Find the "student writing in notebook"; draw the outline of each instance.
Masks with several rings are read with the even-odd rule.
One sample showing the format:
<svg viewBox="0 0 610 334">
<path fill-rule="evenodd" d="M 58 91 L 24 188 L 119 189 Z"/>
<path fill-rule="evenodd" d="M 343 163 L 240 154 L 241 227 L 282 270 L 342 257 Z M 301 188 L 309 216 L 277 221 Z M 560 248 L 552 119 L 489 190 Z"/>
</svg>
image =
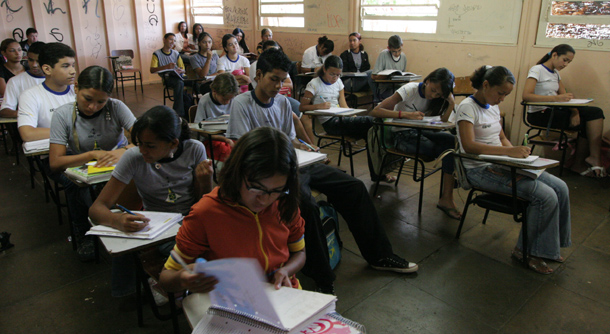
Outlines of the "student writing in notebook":
<svg viewBox="0 0 610 334">
<path fill-rule="evenodd" d="M 188 124 L 171 109 L 165 106 L 156 106 L 144 113 L 134 124 L 131 135 L 133 143 L 138 145 L 124 153 L 112 174 L 111 178 L 89 210 L 89 214 L 94 223 L 109 226 L 125 232 L 139 231 L 146 226 L 146 218 L 140 215 L 133 215 L 126 213 L 114 213 L 110 211 L 129 183 L 133 180 L 143 203 L 144 210 L 187 214 L 193 204 L 212 189 L 212 170 L 210 161 L 206 159 L 206 152 L 202 142 L 190 139 Z M 133 274 L 133 256 L 113 257 L 112 284 L 112 294 L 116 297 L 127 295 L 135 291 L 135 278 Z"/>
<path fill-rule="evenodd" d="M 236 257 L 256 258 L 267 275 L 268 281 L 278 289 L 282 286 L 300 288 L 300 284 L 295 275 L 305 263 L 304 221 L 301 217 L 298 206 L 298 163 L 294 149 L 288 137 L 278 130 L 268 127 L 261 127 L 246 134 L 239 140 L 219 175 L 219 186 L 193 206 L 189 215 L 185 217 L 176 238 L 175 251 L 189 264 L 199 257 L 209 260 Z M 160 282 L 167 291 L 180 291 L 186 289 L 195 292 L 206 292 L 211 290 L 216 282 L 213 277 L 207 277 L 203 274 L 189 274 L 171 255 L 168 259 L 160 277 Z"/>
<path fill-rule="evenodd" d="M 131 145 L 125 136 L 123 131 L 131 131 L 135 118 L 130 110 L 122 101 L 110 98 L 114 87 L 114 79 L 110 71 L 100 66 L 90 66 L 81 72 L 75 85 L 76 100 L 58 108 L 54 111 L 51 123 L 49 161 L 51 170 L 56 173 L 66 192 L 68 207 L 70 211 L 77 244 L 78 257 L 83 260 L 94 260 L 94 246 L 92 237 L 84 235 L 89 229 L 88 210 L 93 201 L 88 188 L 73 183 L 62 173 L 66 168 L 80 166 L 92 160 L 97 160 L 97 166 L 111 166 L 117 163 L 121 157 Z"/>
<path fill-rule="evenodd" d="M 441 120 L 447 122 L 450 114 L 453 110 L 455 104 L 452 92 L 455 78 L 453 74 L 446 68 L 439 68 L 429 74 L 422 83 L 409 83 L 401 87 L 391 96 L 374 108 L 370 115 L 374 117 L 385 118 L 410 119 L 420 120 L 425 116 L 433 116 L 442 115 Z M 441 196 L 438 202 L 437 207 L 450 217 L 456 219 L 460 219 L 461 214 L 457 208 L 453 199 L 454 181 L 453 173 L 454 169 L 454 158 L 449 154 L 443 160 L 443 187 Z M 421 130 L 420 144 L 419 148 L 421 153 L 434 158 L 440 155 L 445 150 L 455 148 L 455 137 L 448 132 L 431 130 Z M 392 134 L 394 147 L 406 153 L 415 153 L 417 149 L 418 130 L 412 128 L 398 127 L 392 127 Z"/>
<path fill-rule="evenodd" d="M 595 177 L 602 177 L 606 175 L 600 160 L 604 115 L 600 108 L 587 106 L 574 108 L 560 107 L 553 108 L 553 114 L 548 106 L 529 106 L 527 116 L 528 122 L 534 125 L 560 129 L 577 128 L 581 136 L 578 141 L 576 155 L 571 170 L 584 176 Z M 523 93 L 523 100 L 527 102 L 567 102 L 575 96 L 567 91 L 559 73 L 573 61 L 576 52 L 569 44 L 559 44 L 541 58 L 536 65 L 529 70 Z"/>
<path fill-rule="evenodd" d="M 456 110 L 458 134 L 461 152 L 473 154 L 487 154 L 506 155 L 518 158 L 524 158 L 530 155 L 530 148 L 526 146 L 513 146 L 504 134 L 500 121 L 500 111 L 498 106 L 512 90 L 516 80 L 509 70 L 501 66 L 482 66 L 471 75 L 472 86 L 478 91 L 474 94 L 462 101 Z M 560 248 L 571 246 L 571 226 L 569 192 L 567 185 L 560 179 L 544 171 L 538 178 L 517 177 L 517 196 L 529 201 L 527 212 L 527 227 L 529 259 L 528 267 L 540 274 L 551 274 L 553 271 L 544 260 L 563 262 L 564 258 L 560 255 Z M 468 181 L 475 187 L 505 194 L 512 194 L 511 172 L 496 165 L 486 162 L 463 159 Z M 521 234 L 512 253 L 512 257 L 519 260 L 523 259 Z"/>
</svg>

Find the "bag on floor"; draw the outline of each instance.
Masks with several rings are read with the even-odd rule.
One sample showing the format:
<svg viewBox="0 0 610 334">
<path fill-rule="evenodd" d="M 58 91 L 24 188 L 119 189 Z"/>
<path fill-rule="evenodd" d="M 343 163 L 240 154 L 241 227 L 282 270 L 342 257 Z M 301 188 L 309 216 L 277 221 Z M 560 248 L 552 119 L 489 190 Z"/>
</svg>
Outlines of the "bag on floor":
<svg viewBox="0 0 610 334">
<path fill-rule="evenodd" d="M 337 212 L 332 205 L 325 201 L 320 201 L 318 204 L 320 212 L 320 216 L 322 223 L 322 227 L 326 238 L 329 254 L 331 268 L 334 269 L 338 264 L 341 258 L 341 253 L 342 243 L 339 234 L 339 228 Z"/>
</svg>

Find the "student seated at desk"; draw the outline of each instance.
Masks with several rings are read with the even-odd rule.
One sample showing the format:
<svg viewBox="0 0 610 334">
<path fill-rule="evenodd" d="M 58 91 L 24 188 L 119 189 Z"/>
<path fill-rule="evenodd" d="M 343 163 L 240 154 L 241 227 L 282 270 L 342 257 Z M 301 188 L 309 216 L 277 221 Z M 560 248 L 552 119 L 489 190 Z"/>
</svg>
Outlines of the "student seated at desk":
<svg viewBox="0 0 610 334">
<path fill-rule="evenodd" d="M 38 41 L 38 33 L 36 29 L 31 27 L 27 29 L 26 30 L 26 40 L 25 40 L 20 43 L 21 47 L 24 52 L 29 52 L 30 47 L 35 43 Z M 29 54 L 28 57 L 29 59 Z"/>
<path fill-rule="evenodd" d="M 303 270 L 305 274 L 313 278 L 321 292 L 333 293 L 335 276 L 330 266 L 326 237 L 322 229 L 319 209 L 315 200 L 311 195 L 312 188 L 324 193 L 337 210 L 345 219 L 365 260 L 375 269 L 407 273 L 417 271 L 418 265 L 405 260 L 394 253 L 366 188 L 361 181 L 333 167 L 322 164 L 315 164 L 299 169 L 299 177 L 301 188 L 300 204 L 301 214 L 307 223 L 305 235 L 307 246 L 307 262 Z M 273 48 L 263 52 L 259 58 L 257 69 L 257 89 L 238 96 L 234 99 L 226 137 L 238 140 L 249 131 L 264 126 L 271 126 L 280 130 L 291 139 L 295 147 L 308 149 L 306 145 L 301 144 L 296 138 L 290 105 L 284 96 L 277 94 L 292 63 L 282 51 Z"/>
<path fill-rule="evenodd" d="M 322 67 L 326 59 L 331 55 L 334 48 L 334 42 L 326 37 L 328 36 L 323 36 L 318 39 L 318 44 L 314 46 L 310 47 L 304 51 L 301 66 L 301 73 L 316 72 Z"/>
<path fill-rule="evenodd" d="M 250 66 L 249 60 L 238 53 L 238 42 L 235 36 L 231 34 L 225 34 L 222 39 L 222 45 L 226 54 L 219 59 L 218 64 L 218 73 L 227 72 L 234 75 L 240 85 L 241 93 L 248 91 L 248 85 L 251 81 L 249 76 Z"/>
<path fill-rule="evenodd" d="M 265 42 L 273 40 L 273 34 L 272 30 L 268 28 L 264 28 L 261 32 L 261 40 L 257 45 L 257 54 L 259 55 L 265 50 L 263 45 Z"/>
<path fill-rule="evenodd" d="M 512 90 L 516 80 L 509 70 L 501 66 L 482 66 L 471 75 L 472 86 L 477 90 L 475 94 L 463 100 L 457 108 L 457 126 L 461 152 L 472 154 L 489 154 L 506 155 L 518 158 L 524 158 L 530 155 L 530 148 L 526 146 L 513 146 L 502 131 L 500 112 L 498 106 Z M 571 225 L 569 195 L 569 190 L 564 181 L 544 171 L 537 179 L 522 176 L 517 178 L 517 196 L 530 202 L 527 211 L 528 243 L 527 248 L 529 252 L 529 268 L 541 274 L 549 274 L 553 272 L 544 260 L 563 262 L 564 258 L 560 255 L 560 248 L 571 246 Z M 512 194 L 511 172 L 491 163 L 463 159 L 468 181 L 475 187 L 505 194 Z M 521 232 L 518 241 L 511 256 L 519 261 L 524 257 L 521 250 Z"/>
<path fill-rule="evenodd" d="M 200 35 L 204 32 L 204 30 L 203 26 L 199 23 L 195 23 L 192 28 L 193 32 L 192 37 L 189 41 L 189 45 L 191 53 L 197 53 L 199 50 L 199 45 L 198 47 L 199 39 Z"/>
<path fill-rule="evenodd" d="M 367 73 L 367 77 L 349 78 L 343 80 L 346 91 L 351 91 L 358 92 L 366 90 L 369 88 L 369 82 L 372 71 L 369 61 L 368 54 L 364 51 L 364 47 L 361 41 L 361 36 L 358 32 L 354 32 L 349 35 L 349 50 L 346 50 L 339 56 L 343 62 L 345 72 L 362 72 Z"/>
<path fill-rule="evenodd" d="M 584 176 L 595 177 L 604 177 L 606 174 L 600 160 L 604 115 L 600 108 L 591 106 L 573 108 L 563 107 L 553 108 L 553 118 L 550 124 L 551 110 L 549 106 L 529 106 L 527 117 L 529 124 L 558 129 L 577 128 L 581 136 L 578 140 L 575 158 L 571 170 Z M 566 102 L 575 97 L 572 93 L 567 93 L 559 72 L 571 63 L 575 55 L 575 51 L 569 44 L 559 44 L 539 60 L 537 64 L 530 69 L 523 91 L 523 100 L 527 102 Z"/>
<path fill-rule="evenodd" d="M 386 76 L 379 76 L 378 73 L 385 70 L 397 70 L 402 72 L 406 71 L 407 61 L 405 54 L 402 51 L 403 43 L 401 37 L 397 35 L 393 35 L 388 40 L 388 44 L 387 49 L 382 51 L 379 55 L 377 59 L 371 76 L 372 80 L 386 79 Z M 394 91 L 392 91 L 393 85 L 384 83 L 378 85 L 371 82 L 374 94 L 378 94 L 377 99 L 382 100 L 394 94 Z M 375 92 L 378 88 L 379 92 Z"/>
<path fill-rule="evenodd" d="M 401 87 L 390 97 L 384 100 L 369 114 L 374 117 L 385 118 L 423 119 L 424 116 L 431 116 L 442 115 L 441 120 L 446 123 L 454 107 L 455 103 L 452 93 L 455 77 L 447 68 L 439 68 L 429 74 L 422 83 L 409 83 Z M 442 194 L 438 202 L 437 207 L 450 217 L 459 220 L 461 215 L 453 200 L 454 180 L 453 174 L 454 170 L 454 156 L 448 155 L 443 160 L 443 185 Z M 455 148 L 455 137 L 448 132 L 429 130 L 421 130 L 420 150 L 421 154 L 428 154 L 433 158 L 438 156 L 446 150 Z M 417 149 L 417 130 L 401 127 L 392 127 L 394 147 L 401 151 L 414 154 Z"/>
<path fill-rule="evenodd" d="M 268 281 L 278 289 L 283 286 L 301 289 L 301 285 L 295 275 L 305 265 L 304 219 L 299 215 L 298 200 L 299 185 L 298 176 L 298 163 L 294 149 L 288 137 L 278 130 L 268 127 L 262 127 L 249 132 L 241 137 L 219 175 L 219 186 L 193 206 L 189 215 L 185 217 L 177 235 L 174 250 L 188 263 L 193 263 L 197 257 L 212 260 L 235 257 L 248 257 L 257 259 L 267 275 Z M 187 289 L 193 292 L 207 292 L 213 289 L 216 280 L 203 274 L 189 274 L 171 255 L 168 259 L 160 277 L 160 282 L 167 291 L 181 291 Z"/>
<path fill-rule="evenodd" d="M 85 237 L 85 233 L 89 230 L 88 210 L 93 201 L 88 188 L 76 185 L 61 173 L 67 168 L 80 166 L 92 160 L 97 160 L 97 166 L 111 166 L 117 163 L 126 150 L 131 147 L 123 131 L 131 131 L 135 118 L 130 110 L 122 101 L 110 98 L 114 87 L 114 79 L 110 71 L 99 66 L 91 66 L 81 72 L 75 86 L 76 100 L 55 109 L 51 122 L 49 162 L 52 173 L 60 173 L 59 178 L 65 189 L 77 244 L 78 257 L 83 261 L 94 260 L 94 246 L 92 237 Z"/>
<path fill-rule="evenodd" d="M 198 123 L 206 119 L 218 117 L 226 114 L 230 114 L 231 110 L 231 103 L 234 97 L 239 94 L 239 86 L 233 75 L 229 73 L 223 73 L 216 76 L 211 85 L 211 92 L 205 94 L 199 101 L 195 117 L 194 122 Z M 225 161 L 229 155 L 234 144 L 232 140 L 221 135 L 212 135 L 212 143 L 205 141 L 206 150 L 210 152 L 209 145 L 213 145 L 214 160 L 219 161 Z"/>
<path fill-rule="evenodd" d="M 172 33 L 168 33 L 164 35 L 163 42 L 163 48 L 154 51 L 151 60 L 150 73 L 156 73 L 165 70 L 175 70 L 177 73 L 170 73 L 165 75 L 165 80 L 164 84 L 172 89 L 174 98 L 173 108 L 181 117 L 185 117 L 187 113 L 185 109 L 183 98 L 184 90 L 184 80 L 183 80 L 177 76 L 185 73 L 185 67 L 178 51 L 172 49 L 176 43 L 176 36 Z"/>
<path fill-rule="evenodd" d="M 214 76 L 218 74 L 218 62 L 219 58 L 216 52 L 213 52 L 212 48 L 213 42 L 212 38 L 208 33 L 204 32 L 199 35 L 199 39 L 198 43 L 199 47 L 199 51 L 190 57 L 190 63 L 198 78 L 203 79 L 207 76 Z M 198 89 L 199 94 L 205 94 L 209 92 L 211 83 L 207 82 L 200 85 Z"/>
<path fill-rule="evenodd" d="M 41 84 L 45 79 L 44 74 L 38 62 L 40 52 L 45 45 L 43 42 L 34 42 L 29 48 L 27 53 L 28 70 L 12 78 L 7 84 L 4 96 L 0 110 L 0 117 L 17 117 L 18 104 L 19 98 L 24 91 L 30 88 Z"/>
<path fill-rule="evenodd" d="M 75 52 L 67 45 L 60 43 L 47 43 L 39 54 L 39 64 L 45 76 L 45 81 L 41 84 L 30 88 L 23 92 L 19 98 L 18 111 L 18 125 L 21 138 L 26 142 L 50 138 L 50 130 L 52 114 L 55 109 L 67 103 L 74 102 L 75 96 L 73 84 L 76 76 L 75 63 Z"/>
<path fill-rule="evenodd" d="M 21 62 L 23 56 L 23 52 L 20 45 L 16 40 L 10 38 L 3 40 L 0 44 L 0 52 L 6 61 L 4 64 L 0 64 L 0 97 L 4 96 L 7 83 L 8 83 L 11 78 L 24 72 L 25 68 Z"/>
<path fill-rule="evenodd" d="M 110 226 L 125 232 L 134 232 L 146 227 L 146 219 L 139 215 L 131 215 L 127 213 L 114 213 L 110 211 L 129 183 L 133 180 L 143 203 L 144 210 L 187 214 L 193 204 L 212 189 L 212 170 L 210 162 L 206 158 L 206 150 L 201 142 L 190 139 L 190 131 L 186 122 L 180 118 L 167 106 L 156 106 L 149 110 L 136 121 L 131 132 L 132 143 L 138 145 L 123 154 L 110 179 L 89 210 L 89 215 L 94 223 Z M 135 291 L 135 278 L 133 268 L 133 256 L 113 257 L 112 284 L 112 295 L 116 297 L 128 295 Z"/>
</svg>

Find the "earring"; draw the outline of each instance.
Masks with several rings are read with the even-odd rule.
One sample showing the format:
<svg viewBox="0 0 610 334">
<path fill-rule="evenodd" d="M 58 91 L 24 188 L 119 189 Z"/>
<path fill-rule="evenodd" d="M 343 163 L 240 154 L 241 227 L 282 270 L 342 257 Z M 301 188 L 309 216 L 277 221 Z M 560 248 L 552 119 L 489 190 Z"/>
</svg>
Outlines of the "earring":
<svg viewBox="0 0 610 334">
<path fill-rule="evenodd" d="M 170 159 L 174 158 L 174 152 L 173 151 L 169 153 L 169 157 Z"/>
</svg>

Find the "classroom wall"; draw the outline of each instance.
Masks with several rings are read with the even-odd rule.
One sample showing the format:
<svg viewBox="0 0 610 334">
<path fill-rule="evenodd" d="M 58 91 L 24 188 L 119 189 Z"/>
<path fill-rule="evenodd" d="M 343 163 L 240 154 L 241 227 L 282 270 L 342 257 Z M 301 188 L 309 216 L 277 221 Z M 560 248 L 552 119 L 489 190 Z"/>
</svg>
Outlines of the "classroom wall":
<svg viewBox="0 0 610 334">
<path fill-rule="evenodd" d="M 95 64 L 110 67 L 107 57 L 113 49 L 133 49 L 136 55 L 135 64 L 142 69 L 145 83 L 160 82 L 159 76 L 148 73 L 152 52 L 162 46 L 162 35 L 167 32 L 177 32 L 176 23 L 186 19 L 190 29 L 194 23 L 190 15 L 189 0 L 91 0 L 87 1 L 65 0 L 7 0 L 0 9 L 0 32 L 4 38 L 15 36 L 19 39 L 28 27 L 33 26 L 39 30 L 39 40 L 46 42 L 61 41 L 75 48 L 79 69 Z M 404 51 L 408 60 L 407 70 L 424 75 L 438 67 L 445 66 L 452 70 L 456 76 L 469 75 L 476 67 L 487 64 L 507 66 L 517 76 L 517 86 L 501 106 L 507 117 L 507 132 L 513 142 L 518 142 L 525 130 L 522 124 L 521 93 L 528 70 L 549 48 L 535 47 L 538 19 L 542 0 L 523 0 L 517 45 L 502 46 L 455 42 L 432 42 L 405 40 Z M 595 98 L 595 105 L 610 113 L 610 99 L 606 97 L 610 88 L 610 52 L 578 50 L 574 62 L 560 73 L 568 90 L 578 97 Z M 274 39 L 278 41 L 292 60 L 300 60 L 305 49 L 316 44 L 321 31 L 357 31 L 359 0 L 349 0 L 347 13 L 329 15 L 326 20 L 320 20 L 320 27 L 309 27 L 300 31 L 282 32 L 274 29 Z M 225 0 L 225 18 L 227 22 L 242 23 L 248 45 L 252 51 L 260 40 L 260 31 L 258 27 L 258 0 Z M 363 38 L 364 46 L 373 61 L 386 46 L 387 38 Z M 221 39 L 224 34 L 232 32 L 234 26 L 217 28 L 208 26 L 200 21 L 214 39 L 213 49 L 221 49 Z M 347 49 L 347 34 L 327 34 L 335 43 L 335 55 Z M 316 0 L 314 6 L 334 10 L 333 0 Z M 610 120 L 606 120 L 605 128 L 610 130 Z"/>
</svg>

